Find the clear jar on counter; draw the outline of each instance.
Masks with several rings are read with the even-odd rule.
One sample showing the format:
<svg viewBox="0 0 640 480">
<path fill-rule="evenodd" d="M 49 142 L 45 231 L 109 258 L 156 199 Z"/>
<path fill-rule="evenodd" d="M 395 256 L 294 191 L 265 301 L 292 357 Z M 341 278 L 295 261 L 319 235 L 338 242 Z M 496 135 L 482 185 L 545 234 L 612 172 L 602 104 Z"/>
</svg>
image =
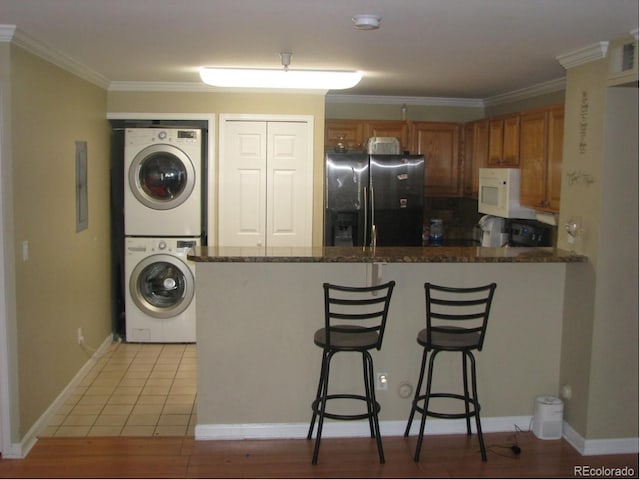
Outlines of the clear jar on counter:
<svg viewBox="0 0 640 480">
<path fill-rule="evenodd" d="M 429 244 L 432 246 L 439 246 L 443 245 L 444 233 L 443 220 L 435 218 L 430 220 L 429 235 Z"/>
</svg>

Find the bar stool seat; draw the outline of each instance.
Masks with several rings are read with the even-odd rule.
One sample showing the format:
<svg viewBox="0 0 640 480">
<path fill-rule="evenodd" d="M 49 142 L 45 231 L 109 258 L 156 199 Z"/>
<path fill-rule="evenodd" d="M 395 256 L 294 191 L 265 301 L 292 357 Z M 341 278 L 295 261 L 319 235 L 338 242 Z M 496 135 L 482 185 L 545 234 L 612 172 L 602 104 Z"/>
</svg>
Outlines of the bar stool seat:
<svg viewBox="0 0 640 480">
<path fill-rule="evenodd" d="M 457 332 L 454 330 L 465 330 L 458 327 L 448 327 L 451 332 L 445 331 L 440 331 L 432 332 L 431 345 L 440 349 L 441 350 L 446 350 L 457 351 L 458 349 L 471 348 L 477 345 L 480 339 L 480 332 Z M 422 329 L 418 334 L 417 341 L 424 347 L 428 347 L 427 333 L 427 329 Z"/>
<path fill-rule="evenodd" d="M 480 417 L 480 405 L 478 400 L 475 358 L 472 352 L 482 350 L 491 304 L 496 287 L 495 283 L 477 287 L 455 288 L 425 283 L 426 315 L 426 328 L 419 331 L 416 341 L 424 348 L 418 382 L 404 436 L 408 436 L 416 411 L 422 415 L 414 457 L 414 461 L 419 461 L 427 417 L 446 419 L 466 419 L 467 434 L 471 435 L 471 418 L 475 418 L 476 427 L 482 460 L 486 461 L 486 451 L 483 438 Z M 462 356 L 462 372 L 463 394 L 448 392 L 431 392 L 435 359 L 442 352 L 460 352 Z M 432 398 L 445 398 L 463 401 L 464 411 L 452 413 L 440 412 L 428 409 Z M 425 392 L 421 393 L 428 359 L 428 367 Z M 471 386 L 468 377 L 469 369 L 471 373 Z"/>
<path fill-rule="evenodd" d="M 346 351 L 351 350 L 357 351 L 361 349 L 371 349 L 376 348 L 379 338 L 378 332 L 365 331 L 365 327 L 350 327 L 354 330 L 351 332 L 345 332 L 335 331 L 331 336 L 332 346 Z M 315 332 L 314 337 L 314 343 L 321 348 L 326 348 L 326 329 L 322 328 Z"/>
<path fill-rule="evenodd" d="M 376 439 L 380 463 L 385 463 L 378 418 L 380 404 L 376 401 L 373 362 L 369 350 L 380 350 L 387 319 L 390 301 L 395 282 L 391 281 L 384 284 L 370 287 L 356 287 L 335 285 L 327 283 L 323 284 L 325 300 L 325 326 L 314 333 L 314 343 L 323 349 L 320 377 L 316 397 L 312 404 L 312 416 L 307 438 L 311 439 L 317 422 L 317 430 L 312 463 L 317 464 L 324 419 L 328 418 L 336 420 L 359 420 L 368 419 L 371 437 Z M 364 393 L 329 393 L 329 377 L 331 361 L 334 355 L 341 352 L 357 352 L 362 354 Z M 367 409 L 356 413 L 335 413 L 327 410 L 327 402 L 336 399 L 356 400 L 364 403 Z"/>
</svg>

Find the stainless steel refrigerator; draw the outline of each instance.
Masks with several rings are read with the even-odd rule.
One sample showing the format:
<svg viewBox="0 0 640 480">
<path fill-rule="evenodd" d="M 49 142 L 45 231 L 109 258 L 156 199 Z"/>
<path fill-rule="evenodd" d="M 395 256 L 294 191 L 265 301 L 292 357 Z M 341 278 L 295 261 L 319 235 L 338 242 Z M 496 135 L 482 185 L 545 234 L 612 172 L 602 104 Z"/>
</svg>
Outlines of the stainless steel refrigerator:
<svg viewBox="0 0 640 480">
<path fill-rule="evenodd" d="M 364 153 L 328 153 L 325 158 L 325 246 L 422 246 L 424 164 L 423 155 L 371 155 Z"/>
</svg>

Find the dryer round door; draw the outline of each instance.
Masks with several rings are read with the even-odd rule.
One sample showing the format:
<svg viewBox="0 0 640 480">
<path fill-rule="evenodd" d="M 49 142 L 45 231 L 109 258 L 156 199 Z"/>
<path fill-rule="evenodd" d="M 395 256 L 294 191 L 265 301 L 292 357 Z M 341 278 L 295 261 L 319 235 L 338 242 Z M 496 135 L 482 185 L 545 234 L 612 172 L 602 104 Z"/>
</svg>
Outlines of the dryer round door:
<svg viewBox="0 0 640 480">
<path fill-rule="evenodd" d="M 162 254 L 145 257 L 133 270 L 130 277 L 129 288 L 131 297 L 140 310 L 152 317 L 159 318 L 170 318 L 178 315 L 188 308 L 193 299 L 195 292 L 195 282 L 193 274 L 187 264 L 175 256 Z"/>
<path fill-rule="evenodd" d="M 195 168 L 189 157 L 181 150 L 171 145 L 160 144 L 148 146 L 139 152 L 134 158 L 129 168 L 128 176 L 130 189 L 133 194 L 143 205 L 156 210 L 167 210 L 177 207 L 186 201 L 193 191 L 196 180 Z"/>
</svg>

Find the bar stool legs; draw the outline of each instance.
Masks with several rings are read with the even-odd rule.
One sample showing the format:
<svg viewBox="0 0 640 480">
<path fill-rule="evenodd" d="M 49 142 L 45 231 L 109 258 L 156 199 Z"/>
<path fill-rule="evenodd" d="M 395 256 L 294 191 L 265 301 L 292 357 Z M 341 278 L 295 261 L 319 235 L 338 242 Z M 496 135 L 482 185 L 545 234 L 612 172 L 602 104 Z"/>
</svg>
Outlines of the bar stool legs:
<svg viewBox="0 0 640 480">
<path fill-rule="evenodd" d="M 318 421 L 312 464 L 317 464 L 321 440 L 324 418 L 330 418 L 342 420 L 354 420 L 367 418 L 369 422 L 370 436 L 376 440 L 380 463 L 385 463 L 378 416 L 381 407 L 376 400 L 372 358 L 368 351 L 362 351 L 363 373 L 365 395 L 345 394 L 328 394 L 330 363 L 336 351 L 323 353 L 320 379 L 316 397 L 312 404 L 312 416 L 307 436 L 308 440 L 312 438 L 316 420 Z M 366 402 L 367 413 L 343 415 L 326 412 L 327 401 L 336 398 L 344 398 L 360 400 Z"/>
<path fill-rule="evenodd" d="M 314 332 L 314 344 L 322 349 L 322 362 L 319 382 L 316 397 L 312 403 L 312 415 L 307 438 L 312 438 L 316 422 L 318 422 L 312 464 L 317 464 L 324 422 L 325 418 L 337 420 L 368 420 L 371 438 L 375 438 L 381 464 L 385 462 L 380 431 L 378 416 L 380 405 L 376 400 L 375 391 L 373 361 L 369 350 L 381 349 L 392 293 L 395 285 L 394 280 L 383 284 L 363 287 L 339 285 L 323 283 L 325 304 L 324 327 Z M 346 393 L 329 394 L 330 367 L 334 354 L 340 352 L 352 355 L 359 352 L 362 356 L 362 371 L 364 383 L 364 394 Z M 327 402 L 336 399 L 365 402 L 357 413 L 343 414 L 331 412 L 327 407 Z"/>
<path fill-rule="evenodd" d="M 476 428 L 481 454 L 482 461 L 487 461 L 486 449 L 483 438 L 480 416 L 480 405 L 478 401 L 475 359 L 471 351 L 462 350 L 463 387 L 464 395 L 449 393 L 431 393 L 434 363 L 436 356 L 444 350 L 433 350 L 429 359 L 425 394 L 420 394 L 421 390 L 429 351 L 425 348 L 423 352 L 419 379 L 407 425 L 403 436 L 408 437 L 411 426 L 416 412 L 421 414 L 420 428 L 418 434 L 418 439 L 414 457 L 415 462 L 419 462 L 427 416 L 446 419 L 465 418 L 467 429 L 467 435 L 472 435 L 470 417 L 475 417 Z M 440 413 L 429 410 L 429 402 L 430 398 L 455 398 L 463 401 L 465 406 L 465 413 Z M 471 395 L 469 395 L 469 384 L 468 373 L 469 367 L 471 372 Z"/>
</svg>

